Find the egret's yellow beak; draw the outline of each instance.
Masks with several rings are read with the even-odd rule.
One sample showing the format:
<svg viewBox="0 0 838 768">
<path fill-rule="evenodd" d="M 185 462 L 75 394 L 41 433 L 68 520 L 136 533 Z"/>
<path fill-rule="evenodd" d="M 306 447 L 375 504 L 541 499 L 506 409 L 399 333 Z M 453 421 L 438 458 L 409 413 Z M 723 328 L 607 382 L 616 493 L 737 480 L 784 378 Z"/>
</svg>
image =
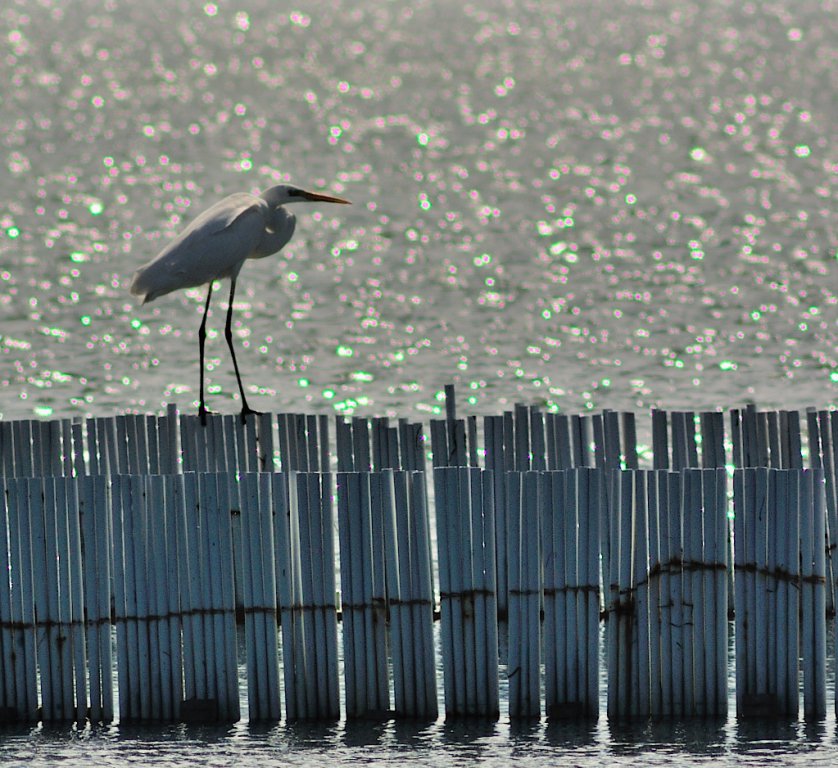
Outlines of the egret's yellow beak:
<svg viewBox="0 0 838 768">
<path fill-rule="evenodd" d="M 312 192 L 304 191 L 303 196 L 306 200 L 339 204 L 351 204 L 351 202 L 343 198 Z"/>
</svg>

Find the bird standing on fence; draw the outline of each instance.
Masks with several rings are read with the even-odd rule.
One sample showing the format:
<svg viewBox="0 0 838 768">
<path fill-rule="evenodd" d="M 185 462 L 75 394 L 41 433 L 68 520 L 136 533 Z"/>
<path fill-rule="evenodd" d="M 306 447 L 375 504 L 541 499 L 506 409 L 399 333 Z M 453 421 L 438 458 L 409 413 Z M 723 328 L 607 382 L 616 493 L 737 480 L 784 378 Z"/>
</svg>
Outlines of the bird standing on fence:
<svg viewBox="0 0 838 768">
<path fill-rule="evenodd" d="M 242 421 L 252 411 L 247 402 L 232 341 L 232 309 L 238 275 L 246 259 L 267 257 L 280 251 L 292 237 L 295 226 L 295 216 L 284 208 L 285 204 L 305 201 L 349 204 L 349 200 L 304 190 L 287 184 L 269 188 L 258 196 L 246 193 L 236 193 L 223 199 L 201 214 L 150 262 L 136 270 L 129 291 L 142 299 L 143 304 L 176 290 L 209 284 L 199 335 L 200 389 L 199 414 L 202 424 L 206 424 L 206 408 L 204 388 L 206 324 L 214 281 L 230 277 L 231 283 L 225 329 L 225 336 L 231 354 L 242 401 Z"/>
</svg>

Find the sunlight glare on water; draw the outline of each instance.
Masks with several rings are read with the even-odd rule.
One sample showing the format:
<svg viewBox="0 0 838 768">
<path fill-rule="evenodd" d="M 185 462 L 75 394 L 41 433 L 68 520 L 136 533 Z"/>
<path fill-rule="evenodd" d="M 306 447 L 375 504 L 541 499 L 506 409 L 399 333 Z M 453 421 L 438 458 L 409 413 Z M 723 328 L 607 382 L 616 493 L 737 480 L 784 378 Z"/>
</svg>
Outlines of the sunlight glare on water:
<svg viewBox="0 0 838 768">
<path fill-rule="evenodd" d="M 284 180 L 348 196 L 352 208 L 300 207 L 296 239 L 279 255 L 244 267 L 237 297 L 234 331 L 253 407 L 403 415 L 436 412 L 441 385 L 455 380 L 475 412 L 494 412 L 519 399 L 569 411 L 594 408 L 713 407 L 755 400 L 767 408 L 830 404 L 838 386 L 835 285 L 836 239 L 830 216 L 834 194 L 834 40 L 823 3 L 740 4 L 677 1 L 609 3 L 505 3 L 307 3 L 304 11 L 269 3 L 76 3 L 11 1 L 0 16 L 7 82 L 0 121 L 4 162 L 0 212 L 3 414 L 6 418 L 159 410 L 171 400 L 188 409 L 197 393 L 197 329 L 205 289 L 181 291 L 140 309 L 126 292 L 130 276 L 203 208 L 232 191 L 261 189 Z M 235 411 L 238 397 L 221 329 L 221 301 L 213 316 L 208 355 L 212 399 L 221 411 Z"/>
<path fill-rule="evenodd" d="M 834 765 L 833 719 L 823 725 L 697 722 L 686 724 L 658 723 L 616 726 L 603 721 L 596 723 L 520 723 L 440 722 L 428 724 L 405 722 L 344 722 L 336 724 L 281 724 L 277 726 L 249 726 L 243 723 L 227 727 L 186 726 L 89 728 L 69 734 L 66 730 L 44 727 L 18 735 L 5 735 L 0 743 L 0 755 L 4 765 L 51 766 L 56 764 L 118 766 L 131 762 L 152 766 L 235 765 L 246 766 L 301 766 L 374 764 L 397 761 L 406 765 L 455 767 L 479 764 L 499 768 L 519 759 L 532 766 L 551 766 L 558 762 L 588 768 L 604 765 L 755 766 L 780 765 L 823 766 Z"/>
</svg>

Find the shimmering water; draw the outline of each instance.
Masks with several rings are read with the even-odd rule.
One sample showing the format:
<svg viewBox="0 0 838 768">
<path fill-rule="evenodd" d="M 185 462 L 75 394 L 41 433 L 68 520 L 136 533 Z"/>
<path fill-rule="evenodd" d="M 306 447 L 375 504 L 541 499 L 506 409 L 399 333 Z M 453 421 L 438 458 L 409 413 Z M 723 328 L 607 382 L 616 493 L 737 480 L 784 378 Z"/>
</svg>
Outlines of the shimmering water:
<svg viewBox="0 0 838 768">
<path fill-rule="evenodd" d="M 454 380 L 473 413 L 497 412 L 518 400 L 573 411 L 589 408 L 718 407 L 755 400 L 764 407 L 833 406 L 838 392 L 838 234 L 835 227 L 838 22 L 836 0 L 616 0 L 412 0 L 188 2 L 184 0 L 3 0 L 0 23 L 0 415 L 10 418 L 158 411 L 171 400 L 191 409 L 197 396 L 197 330 L 205 291 L 187 291 L 138 308 L 126 291 L 131 274 L 203 208 L 234 190 L 259 190 L 283 180 L 348 196 L 353 207 L 297 207 L 298 234 L 281 255 L 245 266 L 237 293 L 235 337 L 254 408 L 422 416 L 439 408 L 438 391 Z M 32 763 L 295 764 L 392 760 L 446 764 L 573 763 L 835 764 L 833 720 L 819 728 L 736 725 L 613 730 L 605 723 L 589 728 L 409 726 L 394 725 L 254 731 L 241 724 L 228 731 L 38 731 L 0 737 L 4 762 Z M 238 397 L 224 341 L 222 288 L 209 339 L 211 408 L 236 411 Z"/>
<path fill-rule="evenodd" d="M 335 726 L 279 726 L 267 730 L 240 725 L 225 729 L 175 727 L 160 729 L 119 728 L 70 734 L 43 728 L 25 737 L 16 737 L 0 742 L 0 758 L 5 766 L 51 767 L 58 765 L 115 766 L 300 766 L 396 764 L 418 766 L 506 768 L 511 765 L 542 766 L 714 766 L 718 768 L 758 766 L 835 766 L 834 730 L 829 728 L 763 724 L 725 725 L 697 724 L 682 726 L 656 724 L 640 727 L 610 728 L 606 725 L 550 724 L 511 725 L 507 723 L 419 725 L 393 722 L 342 724 Z"/>
<path fill-rule="evenodd" d="M 95 0 L 6 0 L 0 13 L 0 283 L 2 414 L 5 418 L 157 410 L 174 399 L 187 408 L 197 399 L 197 332 L 204 290 L 175 294 L 140 309 L 126 292 L 130 274 L 203 208 L 234 190 L 258 190 L 285 180 L 350 196 L 353 208 L 298 206 L 298 235 L 280 256 L 245 266 L 236 303 L 235 335 L 253 407 L 405 415 L 432 411 L 443 383 L 457 381 L 477 412 L 494 412 L 517 399 L 563 409 L 736 406 L 751 398 L 766 406 L 829 405 L 838 391 L 835 200 L 836 32 L 835 0 L 781 0 L 771 3 L 671 0 L 537 2 L 426 0 L 411 2 L 242 0 L 237 3 Z M 223 339 L 223 287 L 210 341 L 212 405 L 234 412 L 238 395 Z"/>
</svg>

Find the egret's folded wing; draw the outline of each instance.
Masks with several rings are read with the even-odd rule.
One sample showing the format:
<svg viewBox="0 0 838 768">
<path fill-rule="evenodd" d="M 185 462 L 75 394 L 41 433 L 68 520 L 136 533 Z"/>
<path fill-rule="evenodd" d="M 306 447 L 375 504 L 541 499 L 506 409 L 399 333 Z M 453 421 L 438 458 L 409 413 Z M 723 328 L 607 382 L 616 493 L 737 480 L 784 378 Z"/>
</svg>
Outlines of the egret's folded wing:
<svg viewBox="0 0 838 768">
<path fill-rule="evenodd" d="M 176 290 L 200 285 L 237 274 L 243 262 L 259 245 L 264 235 L 267 204 L 260 198 L 239 192 L 226 198 L 202 213 L 153 260 L 135 271 L 130 290 L 132 294 L 142 297 L 144 303 Z"/>
</svg>

